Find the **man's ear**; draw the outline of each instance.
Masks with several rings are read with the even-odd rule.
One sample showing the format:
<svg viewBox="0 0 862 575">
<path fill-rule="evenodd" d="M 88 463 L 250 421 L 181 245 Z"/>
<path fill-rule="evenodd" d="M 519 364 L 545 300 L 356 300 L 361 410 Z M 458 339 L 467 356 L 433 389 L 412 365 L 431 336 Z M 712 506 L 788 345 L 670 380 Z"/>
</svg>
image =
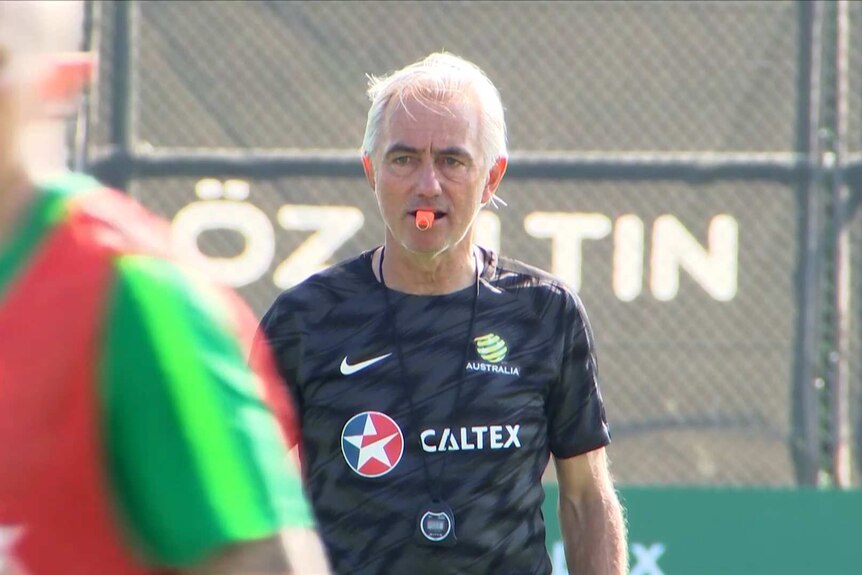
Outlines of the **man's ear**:
<svg viewBox="0 0 862 575">
<path fill-rule="evenodd" d="M 367 152 L 363 152 L 362 157 L 362 163 L 364 172 L 367 180 L 372 190 L 376 192 L 376 181 L 373 167 L 371 159 Z"/>
<path fill-rule="evenodd" d="M 508 162 L 507 157 L 499 157 L 489 171 L 489 175 L 482 194 L 482 204 L 485 205 L 490 201 L 498 188 L 506 171 Z"/>
</svg>

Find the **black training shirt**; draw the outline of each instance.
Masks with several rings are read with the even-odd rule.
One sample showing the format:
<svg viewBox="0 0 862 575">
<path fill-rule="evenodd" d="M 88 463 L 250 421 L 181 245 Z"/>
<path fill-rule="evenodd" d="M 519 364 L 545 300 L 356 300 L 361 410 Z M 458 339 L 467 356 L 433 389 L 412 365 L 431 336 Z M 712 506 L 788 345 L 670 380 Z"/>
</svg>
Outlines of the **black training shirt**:
<svg viewBox="0 0 862 575">
<path fill-rule="evenodd" d="M 334 571 L 344 575 L 551 574 L 541 509 L 544 493 L 540 480 L 551 454 L 564 459 L 607 445 L 610 440 L 599 389 L 592 333 L 580 298 L 551 274 L 482 249 L 484 259 L 477 294 L 475 285 L 447 295 L 411 295 L 389 290 L 377 281 L 371 267 L 372 250 L 326 270 L 281 294 L 261 322 L 299 413 L 304 479 Z M 435 495 L 454 510 L 457 545 L 443 548 L 416 544 L 418 515 Z"/>
</svg>

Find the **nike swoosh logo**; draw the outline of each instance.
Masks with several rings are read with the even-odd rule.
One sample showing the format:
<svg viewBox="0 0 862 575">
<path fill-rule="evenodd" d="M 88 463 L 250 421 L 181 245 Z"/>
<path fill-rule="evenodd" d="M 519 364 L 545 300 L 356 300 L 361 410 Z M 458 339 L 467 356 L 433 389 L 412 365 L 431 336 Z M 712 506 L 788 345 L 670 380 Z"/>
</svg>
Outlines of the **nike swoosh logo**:
<svg viewBox="0 0 862 575">
<path fill-rule="evenodd" d="M 341 373 L 345 375 L 350 375 L 362 370 L 383 360 L 392 355 L 392 353 L 387 354 L 354 364 L 350 364 L 347 357 L 344 358 L 340 366 Z"/>
</svg>

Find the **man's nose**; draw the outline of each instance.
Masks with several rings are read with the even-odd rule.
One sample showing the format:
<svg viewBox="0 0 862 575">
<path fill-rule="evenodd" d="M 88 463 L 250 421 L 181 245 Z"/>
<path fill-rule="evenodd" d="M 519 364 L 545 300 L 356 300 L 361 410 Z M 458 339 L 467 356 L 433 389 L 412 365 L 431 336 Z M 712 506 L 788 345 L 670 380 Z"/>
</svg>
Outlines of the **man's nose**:
<svg viewBox="0 0 862 575">
<path fill-rule="evenodd" d="M 420 195 L 428 197 L 432 196 L 436 196 L 442 193 L 442 189 L 436 168 L 432 161 L 422 162 L 419 174 L 417 185 L 418 191 Z"/>
</svg>

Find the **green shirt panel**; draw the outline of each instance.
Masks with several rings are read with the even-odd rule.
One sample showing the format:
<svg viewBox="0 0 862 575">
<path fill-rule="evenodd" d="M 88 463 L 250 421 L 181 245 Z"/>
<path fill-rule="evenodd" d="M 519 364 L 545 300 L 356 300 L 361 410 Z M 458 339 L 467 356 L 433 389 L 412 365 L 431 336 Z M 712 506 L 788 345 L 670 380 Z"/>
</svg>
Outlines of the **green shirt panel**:
<svg viewBox="0 0 862 575">
<path fill-rule="evenodd" d="M 147 560 L 156 565 L 183 566 L 196 562 L 225 543 L 268 536 L 287 526 L 312 526 L 312 517 L 298 474 L 290 461 L 276 421 L 262 395 L 262 384 L 248 366 L 241 348 L 228 323 L 224 301 L 171 262 L 144 256 L 122 256 L 116 260 L 117 274 L 106 319 L 101 390 L 103 397 L 103 431 L 115 501 L 130 530 L 130 537 L 141 547 Z"/>
<path fill-rule="evenodd" d="M 17 223 L 12 235 L 0 244 L 0 299 L 14 281 L 52 229 L 68 215 L 68 200 L 74 195 L 102 187 L 97 181 L 86 175 L 70 173 L 37 188 L 30 204 Z"/>
</svg>

